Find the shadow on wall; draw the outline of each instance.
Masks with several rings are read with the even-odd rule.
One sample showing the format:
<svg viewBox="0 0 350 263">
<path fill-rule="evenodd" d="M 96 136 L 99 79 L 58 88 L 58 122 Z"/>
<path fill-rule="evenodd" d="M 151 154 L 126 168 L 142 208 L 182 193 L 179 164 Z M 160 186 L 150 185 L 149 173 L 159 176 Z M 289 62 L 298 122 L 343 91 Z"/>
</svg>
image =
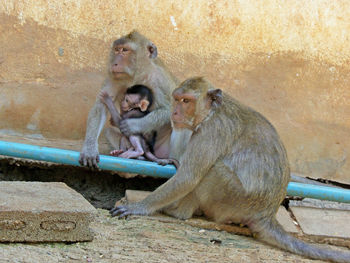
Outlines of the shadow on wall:
<svg viewBox="0 0 350 263">
<path fill-rule="evenodd" d="M 350 142 L 348 136 L 350 129 L 350 112 L 349 102 L 350 94 L 348 87 L 350 80 L 350 72 L 348 68 L 328 64 L 318 58 L 306 60 L 304 54 L 293 52 L 265 53 L 250 53 L 241 58 L 225 54 L 209 53 L 199 57 L 191 53 L 167 53 L 159 48 L 159 54 L 168 67 L 181 81 L 191 76 L 198 75 L 206 76 L 215 86 L 223 89 L 239 100 L 265 115 L 277 129 L 287 149 L 293 170 L 307 174 L 311 173 L 317 176 L 335 177 L 350 184 L 348 173 L 350 165 L 346 160 L 346 149 L 350 149 Z M 54 29 L 40 25 L 28 18 L 23 25 L 17 18 L 0 14 L 0 21 L 0 96 L 0 130 L 21 135 L 30 134 L 47 138 L 80 140 L 84 137 L 87 115 L 103 82 L 106 63 L 110 44 L 101 40 L 79 36 L 73 36 L 67 31 Z"/>
</svg>

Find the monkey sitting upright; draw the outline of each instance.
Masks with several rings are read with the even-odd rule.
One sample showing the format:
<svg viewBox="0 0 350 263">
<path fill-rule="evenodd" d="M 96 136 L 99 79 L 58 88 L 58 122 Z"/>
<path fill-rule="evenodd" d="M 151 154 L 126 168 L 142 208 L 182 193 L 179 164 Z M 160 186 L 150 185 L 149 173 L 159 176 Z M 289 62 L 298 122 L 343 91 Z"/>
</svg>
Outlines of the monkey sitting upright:
<svg viewBox="0 0 350 263">
<path fill-rule="evenodd" d="M 286 151 L 275 129 L 267 119 L 257 112 L 217 89 L 206 80 L 200 77 L 195 77 L 184 81 L 173 93 L 173 111 L 171 117 L 173 132 L 172 137 L 188 138 L 184 140 L 175 140 L 187 147 L 181 147 L 181 153 L 180 165 L 175 175 L 140 202 L 120 205 L 111 210 L 112 216 L 124 217 L 135 214 L 142 215 L 149 215 L 155 212 L 160 211 L 180 219 L 187 219 L 198 213 L 202 213 L 207 217 L 217 222 L 222 223 L 230 222 L 247 225 L 258 239 L 289 251 L 315 259 L 329 260 L 335 262 L 350 262 L 350 252 L 336 251 L 322 248 L 305 242 L 287 233 L 276 219 L 276 214 L 279 207 L 286 195 L 286 190 L 290 177 L 290 169 Z"/>
<path fill-rule="evenodd" d="M 120 139 L 123 134 L 128 136 L 143 133 L 157 132 L 156 140 L 154 144 L 154 154 L 160 158 L 168 158 L 176 155 L 170 155 L 170 138 L 171 134 L 170 115 L 170 106 L 171 92 L 177 86 L 177 81 L 158 56 L 157 46 L 151 41 L 141 34 L 134 31 L 114 41 L 110 50 L 110 54 L 108 62 L 108 73 L 101 89 L 102 91 L 106 91 L 113 99 L 115 105 L 119 108 L 124 95 L 127 88 L 136 84 L 142 84 L 148 87 L 152 91 L 153 97 L 153 105 L 149 109 L 150 113 L 143 117 L 139 118 L 132 118 L 121 121 L 119 130 L 108 127 L 105 131 L 106 138 L 110 145 L 116 149 L 120 147 Z M 96 168 L 98 168 L 99 156 L 98 139 L 103 129 L 108 111 L 104 103 L 98 98 L 89 113 L 87 122 L 85 140 L 80 154 L 79 161 L 81 165 Z"/>
<path fill-rule="evenodd" d="M 133 118 L 139 118 L 143 117 L 149 113 L 149 108 L 153 102 L 153 96 L 151 90 L 147 87 L 143 85 L 135 85 L 126 89 L 126 93 L 121 103 L 121 113 L 118 112 L 114 104 L 112 99 L 107 92 L 103 91 L 99 95 L 101 100 L 106 106 L 110 112 L 111 116 L 111 124 L 119 128 L 122 120 Z M 144 155 L 148 160 L 159 163 L 160 165 L 173 164 L 178 168 L 178 162 L 173 159 L 161 159 L 157 157 L 151 152 L 151 148 L 153 148 L 156 134 L 154 132 L 150 134 L 139 135 L 121 136 L 120 149 L 111 151 L 111 154 L 123 158 L 139 158 Z M 129 143 L 132 147 L 128 148 Z"/>
</svg>

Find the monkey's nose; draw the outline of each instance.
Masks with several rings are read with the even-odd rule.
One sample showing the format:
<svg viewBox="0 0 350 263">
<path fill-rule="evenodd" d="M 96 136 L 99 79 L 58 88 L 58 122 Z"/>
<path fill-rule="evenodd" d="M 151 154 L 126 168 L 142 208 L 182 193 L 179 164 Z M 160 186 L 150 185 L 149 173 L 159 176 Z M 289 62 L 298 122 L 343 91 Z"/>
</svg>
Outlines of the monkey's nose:
<svg viewBox="0 0 350 263">
<path fill-rule="evenodd" d="M 116 63 L 114 64 L 113 64 L 111 68 L 112 68 L 112 72 L 117 72 L 118 70 L 118 64 Z"/>
</svg>

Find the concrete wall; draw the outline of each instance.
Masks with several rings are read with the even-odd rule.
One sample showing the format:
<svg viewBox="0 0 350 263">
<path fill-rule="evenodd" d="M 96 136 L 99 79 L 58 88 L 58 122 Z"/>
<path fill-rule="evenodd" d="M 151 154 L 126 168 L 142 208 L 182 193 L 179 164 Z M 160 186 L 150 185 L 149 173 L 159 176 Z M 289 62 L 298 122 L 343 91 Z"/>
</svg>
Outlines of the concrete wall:
<svg viewBox="0 0 350 263">
<path fill-rule="evenodd" d="M 21 134 L 47 138 L 80 139 L 84 136 L 87 114 L 94 101 L 104 75 L 108 49 L 112 40 L 134 29 L 138 30 L 156 43 L 160 56 L 180 80 L 193 75 L 205 75 L 211 82 L 262 113 L 272 122 L 279 132 L 287 148 L 293 171 L 317 177 L 321 177 L 350 183 L 350 164 L 348 156 L 350 152 L 350 63 L 350 2 L 325 0 L 314 1 L 304 0 L 296 1 L 274 0 L 256 1 L 250 0 L 240 1 L 224 0 L 220 1 L 194 0 L 161 1 L 147 0 L 126 1 L 108 0 L 103 1 L 81 0 L 2 0 L 0 7 L 0 133 Z"/>
</svg>

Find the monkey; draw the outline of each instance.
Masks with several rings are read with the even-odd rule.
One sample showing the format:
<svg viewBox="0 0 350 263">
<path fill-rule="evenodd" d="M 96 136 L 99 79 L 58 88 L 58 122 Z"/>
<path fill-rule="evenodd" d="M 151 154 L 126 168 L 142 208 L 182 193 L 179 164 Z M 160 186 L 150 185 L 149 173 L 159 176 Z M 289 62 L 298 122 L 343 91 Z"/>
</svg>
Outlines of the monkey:
<svg viewBox="0 0 350 263">
<path fill-rule="evenodd" d="M 121 120 L 129 118 L 139 118 L 144 116 L 149 113 L 148 109 L 152 104 L 153 97 L 150 90 L 146 86 L 142 85 L 135 85 L 127 89 L 124 97 L 121 103 L 121 113 L 116 109 L 112 99 L 106 91 L 101 91 L 99 96 L 102 102 L 105 104 L 111 115 L 110 122 L 112 126 L 119 127 Z M 113 150 L 110 155 L 115 155 L 124 158 L 135 158 L 140 157 L 143 153 L 143 149 L 141 143 L 142 139 L 140 135 L 133 135 L 128 138 L 125 136 L 121 136 L 120 150 Z M 135 150 L 132 152 L 133 148 L 126 149 L 128 143 L 125 143 L 125 139 L 129 139 L 130 143 L 131 143 Z M 149 144 L 153 138 L 155 134 L 154 133 L 147 137 Z"/>
<path fill-rule="evenodd" d="M 286 232 L 276 219 L 276 214 L 279 207 L 286 195 L 286 189 L 290 179 L 290 169 L 285 148 L 275 128 L 264 116 L 213 86 L 209 81 L 202 77 L 194 77 L 184 81 L 172 92 L 173 98 L 171 120 L 173 128 L 180 134 L 182 129 L 193 132 L 180 159 L 180 165 L 175 175 L 140 202 L 117 206 L 110 211 L 111 215 L 123 218 L 133 214 L 142 215 L 149 215 L 158 211 L 180 219 L 188 219 L 200 212 L 208 218 L 219 223 L 231 222 L 248 226 L 256 238 L 269 244 L 306 257 L 337 262 L 350 262 L 350 253 L 343 251 L 337 251 L 321 248 L 302 241 Z"/>
<path fill-rule="evenodd" d="M 122 135 L 128 136 L 138 134 L 149 134 L 156 130 L 157 136 L 154 145 L 154 154 L 159 158 L 168 158 L 170 154 L 170 146 L 171 130 L 170 117 L 171 93 L 178 84 L 177 80 L 158 57 L 158 53 L 156 45 L 144 36 L 136 31 L 133 31 L 128 34 L 114 41 L 111 48 L 108 63 L 108 73 L 100 91 L 106 91 L 112 98 L 118 108 L 120 108 L 120 104 L 127 88 L 136 84 L 141 84 L 150 88 L 154 97 L 152 106 L 150 108 L 150 113 L 140 118 L 128 118 L 121 121 L 118 130 L 112 126 L 105 129 L 105 135 L 110 145 L 115 149 L 119 148 L 120 139 Z M 79 159 L 81 165 L 94 168 L 98 168 L 99 157 L 98 140 L 106 121 L 107 109 L 104 103 L 97 97 L 94 105 L 89 112 L 85 137 Z"/>
<path fill-rule="evenodd" d="M 119 127 L 121 120 L 129 118 L 139 118 L 144 116 L 149 113 L 149 107 L 151 107 L 153 102 L 153 96 L 149 88 L 143 85 L 135 85 L 126 89 L 126 93 L 121 103 L 121 111 L 120 115 L 115 107 L 112 99 L 106 91 L 101 91 L 99 96 L 101 100 L 107 107 L 111 115 L 111 124 L 114 126 Z M 153 149 L 153 143 L 156 136 L 155 132 L 149 135 L 130 135 L 129 138 L 123 136 L 121 137 L 120 150 L 113 150 L 110 154 L 124 158 L 139 158 L 144 155 L 148 160 L 159 163 L 160 165 L 173 164 L 178 168 L 178 161 L 170 159 L 158 159 L 151 151 L 149 144 Z M 127 148 L 127 142 L 124 140 L 128 140 L 133 147 Z"/>
</svg>

